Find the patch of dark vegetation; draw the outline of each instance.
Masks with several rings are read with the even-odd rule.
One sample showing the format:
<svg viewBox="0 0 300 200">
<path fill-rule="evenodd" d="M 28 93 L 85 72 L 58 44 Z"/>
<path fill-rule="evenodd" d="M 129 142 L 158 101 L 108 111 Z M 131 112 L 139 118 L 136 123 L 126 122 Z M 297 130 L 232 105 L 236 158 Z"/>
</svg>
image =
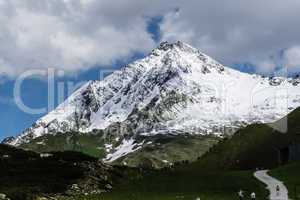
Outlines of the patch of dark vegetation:
<svg viewBox="0 0 300 200">
<path fill-rule="evenodd" d="M 31 151 L 25 151 L 5 145 L 0 145 L 0 193 L 5 193 L 11 200 L 27 200 L 36 199 L 37 196 L 45 194 L 57 194 L 61 193 L 64 194 L 72 185 L 82 180 L 81 185 L 84 185 L 86 177 L 91 177 L 93 176 L 98 178 L 97 184 L 92 183 L 100 188 L 105 188 L 109 182 L 109 180 L 105 180 L 104 176 L 105 172 L 109 175 L 108 169 L 103 165 L 99 165 L 96 161 L 96 159 L 78 152 L 55 152 L 40 154 L 35 153 Z M 97 167 L 97 171 L 91 170 Z"/>
</svg>

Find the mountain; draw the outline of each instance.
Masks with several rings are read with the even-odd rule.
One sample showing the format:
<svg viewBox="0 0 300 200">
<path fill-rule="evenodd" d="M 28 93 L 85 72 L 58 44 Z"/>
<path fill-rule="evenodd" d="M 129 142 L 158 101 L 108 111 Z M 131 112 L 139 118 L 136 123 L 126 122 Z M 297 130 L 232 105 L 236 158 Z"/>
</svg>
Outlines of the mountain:
<svg viewBox="0 0 300 200">
<path fill-rule="evenodd" d="M 5 138 L 1 141 L 1 143 L 6 144 L 12 143 L 15 139 L 15 137 L 11 137 L 13 136 Z"/>
<path fill-rule="evenodd" d="M 110 138 L 108 142 L 99 144 L 98 148 L 103 148 L 106 152 L 105 157 L 107 162 L 112 162 L 126 155 L 140 150 L 148 146 L 147 139 L 137 141 L 137 138 L 152 137 L 158 135 L 199 135 L 203 136 L 210 135 L 221 136 L 231 134 L 241 127 L 254 123 L 264 123 L 273 122 L 289 113 L 300 105 L 300 78 L 264 77 L 240 72 L 222 65 L 213 59 L 187 44 L 181 42 L 171 43 L 163 42 L 147 56 L 130 64 L 116 71 L 101 81 L 90 81 L 85 84 L 54 110 L 42 118 L 14 139 L 5 143 L 16 146 L 22 146 L 44 136 L 66 134 L 70 133 L 73 138 L 74 133 L 80 135 L 100 133 L 101 138 Z M 39 141 L 41 146 L 46 141 Z"/>
</svg>

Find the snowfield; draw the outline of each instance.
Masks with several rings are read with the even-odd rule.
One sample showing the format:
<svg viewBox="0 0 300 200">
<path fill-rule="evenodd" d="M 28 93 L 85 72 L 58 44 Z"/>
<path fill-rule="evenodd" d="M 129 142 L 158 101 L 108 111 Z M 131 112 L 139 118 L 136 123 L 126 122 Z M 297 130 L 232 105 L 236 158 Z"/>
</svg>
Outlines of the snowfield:
<svg viewBox="0 0 300 200">
<path fill-rule="evenodd" d="M 137 150 L 141 149 L 144 142 L 137 144 L 134 143 L 136 142 L 132 139 L 127 140 L 125 139 L 124 139 L 121 144 L 116 149 L 116 151 L 110 154 L 108 154 L 104 160 L 104 162 L 112 162 L 130 153 L 137 151 Z"/>
</svg>

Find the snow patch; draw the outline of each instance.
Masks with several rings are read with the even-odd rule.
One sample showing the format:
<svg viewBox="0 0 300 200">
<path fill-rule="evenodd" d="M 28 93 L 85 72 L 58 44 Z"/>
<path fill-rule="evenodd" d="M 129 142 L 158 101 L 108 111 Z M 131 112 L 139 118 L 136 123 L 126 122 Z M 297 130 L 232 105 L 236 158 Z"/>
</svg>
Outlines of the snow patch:
<svg viewBox="0 0 300 200">
<path fill-rule="evenodd" d="M 128 140 L 124 139 L 120 145 L 115 149 L 116 151 L 110 154 L 108 154 L 104 160 L 104 162 L 108 162 L 106 163 L 112 162 L 128 154 L 136 151 L 140 149 L 141 149 L 142 145 L 143 145 L 144 141 L 140 143 L 136 144 L 134 139 L 130 139 Z"/>
</svg>

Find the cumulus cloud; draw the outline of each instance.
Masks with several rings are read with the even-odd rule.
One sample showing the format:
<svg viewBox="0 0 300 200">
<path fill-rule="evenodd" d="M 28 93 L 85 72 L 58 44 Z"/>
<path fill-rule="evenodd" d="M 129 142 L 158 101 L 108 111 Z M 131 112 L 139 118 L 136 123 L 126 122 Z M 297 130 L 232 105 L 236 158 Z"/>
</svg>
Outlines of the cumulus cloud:
<svg viewBox="0 0 300 200">
<path fill-rule="evenodd" d="M 285 76 L 299 74 L 300 70 L 300 46 L 293 46 L 291 47 L 283 50 L 278 53 L 277 55 L 275 54 L 271 56 L 267 59 L 259 61 L 255 63 L 256 69 L 257 72 L 263 74 L 267 74 L 265 75 L 272 74 L 276 75 Z"/>
<path fill-rule="evenodd" d="M 286 66 L 289 68 L 300 67 L 300 46 L 295 46 L 293 47 L 292 47 L 288 49 L 284 52 L 284 57 Z"/>
<path fill-rule="evenodd" d="M 43 0 L 39 1 L 33 0 L 14 0 L 8 1 L 4 0 L 0 0 L 0 74 L 5 75 L 13 76 L 27 69 L 46 67 L 52 67 L 69 71 L 71 72 L 81 70 L 97 65 L 108 65 L 119 59 L 125 59 L 137 52 L 147 52 L 156 45 L 147 29 L 147 21 L 153 16 L 157 16 L 156 12 L 160 10 L 159 8 L 146 7 L 145 2 L 141 4 L 139 0 L 119 0 L 115 1 L 93 0 Z"/>
<path fill-rule="evenodd" d="M 171 41 L 180 40 L 187 42 L 227 65 L 238 63 L 259 63 L 269 69 L 274 67 L 265 61 L 273 54 L 283 49 L 290 49 L 285 56 L 292 66 L 297 62 L 297 48 L 300 44 L 299 38 L 300 28 L 298 24 L 300 5 L 300 1 L 290 0 L 254 0 L 250 1 L 230 0 L 223 1 L 215 0 L 204 1 L 192 0 L 186 1 L 176 0 L 154 1 L 138 0 L 118 0 L 114 1 L 102 0 L 9 0 L 0 0 L 0 75 L 14 76 L 27 69 L 49 67 L 75 72 L 87 69 L 96 65 L 109 65 L 119 59 L 128 59 L 137 52 L 142 53 L 148 52 L 157 45 L 147 29 L 148 23 L 152 17 L 161 16 L 160 29 L 161 41 Z"/>
<path fill-rule="evenodd" d="M 293 0 L 263 0 L 242 1 L 236 0 L 228 0 L 224 1 L 214 0 L 204 1 L 193 0 L 186 2 L 177 1 L 178 9 L 165 15 L 164 19 L 161 25 L 161 34 L 163 40 L 176 40 L 180 39 L 188 42 L 215 58 L 228 65 L 235 63 L 251 62 L 255 64 L 260 63 L 268 69 L 273 68 L 273 64 L 267 63 L 265 60 L 283 49 L 300 44 L 300 26 L 298 26 L 300 2 Z"/>
</svg>

